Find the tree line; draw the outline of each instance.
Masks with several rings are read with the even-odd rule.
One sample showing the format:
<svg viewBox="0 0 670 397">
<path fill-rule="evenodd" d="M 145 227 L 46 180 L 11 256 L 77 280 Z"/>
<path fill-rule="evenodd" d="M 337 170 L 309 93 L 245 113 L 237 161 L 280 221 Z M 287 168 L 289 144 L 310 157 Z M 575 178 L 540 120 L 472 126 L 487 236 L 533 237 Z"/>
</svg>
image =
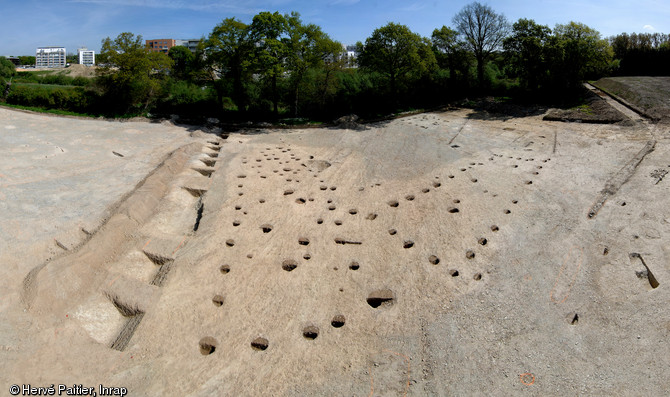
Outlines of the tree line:
<svg viewBox="0 0 670 397">
<path fill-rule="evenodd" d="M 583 80 L 630 71 L 638 72 L 644 67 L 635 61 L 642 53 L 654 56 L 668 50 L 668 35 L 620 35 L 604 40 L 596 30 L 580 23 L 557 24 L 553 29 L 524 17 L 511 25 L 505 17 L 488 6 L 475 2 L 466 6 L 452 18 L 451 25 L 435 29 L 430 37 L 423 37 L 404 25 L 391 23 L 376 29 L 365 41 L 356 43 L 357 58 L 353 64 L 340 43 L 332 39 L 317 25 L 303 22 L 298 13 L 260 12 L 247 24 L 236 18 L 226 18 L 201 40 L 195 54 L 181 46 L 172 47 L 167 54 L 148 51 L 141 37 L 128 32 L 103 40 L 98 62 L 106 65 L 98 69 L 97 77 L 86 87 L 71 87 L 78 109 L 86 108 L 86 113 L 111 115 L 178 114 L 189 117 L 219 117 L 226 120 L 281 119 L 289 122 L 303 118 L 326 120 L 349 112 L 369 117 L 403 110 L 436 106 L 459 98 L 489 94 L 532 98 L 536 100 L 574 95 Z M 13 95 L 13 87 L 5 99 L 9 102 L 30 101 L 26 93 Z"/>
<path fill-rule="evenodd" d="M 670 35 L 659 33 L 649 33 L 631 34 L 623 33 L 609 38 L 617 64 L 614 73 L 618 75 L 667 75 L 670 71 L 668 67 L 670 63 Z"/>
</svg>

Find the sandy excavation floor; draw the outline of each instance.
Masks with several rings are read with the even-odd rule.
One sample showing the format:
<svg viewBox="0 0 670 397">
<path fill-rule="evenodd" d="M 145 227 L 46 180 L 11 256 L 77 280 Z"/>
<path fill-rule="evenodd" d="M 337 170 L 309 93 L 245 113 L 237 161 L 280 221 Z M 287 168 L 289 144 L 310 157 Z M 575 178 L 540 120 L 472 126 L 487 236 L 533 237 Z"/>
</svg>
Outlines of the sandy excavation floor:
<svg viewBox="0 0 670 397">
<path fill-rule="evenodd" d="M 4 289 L 0 333 L 0 386 L 67 384 L 126 387 L 131 395 L 538 395 L 667 395 L 670 391 L 670 318 L 668 314 L 670 275 L 670 180 L 669 131 L 637 120 L 625 126 L 542 122 L 541 116 L 495 120 L 465 109 L 413 116 L 373 126 L 364 131 L 327 129 L 267 131 L 250 134 L 231 134 L 227 141 L 213 135 L 183 141 L 181 146 L 108 216 L 108 220 L 86 243 L 44 264 L 24 265 L 25 253 L 3 257 Z M 105 193 L 113 203 L 124 191 Z M 2 242 L 16 238 L 3 230 Z M 89 186 L 106 186 L 98 180 Z"/>
<path fill-rule="evenodd" d="M 8 269 L 7 264 L 0 269 L 5 281 L 9 278 L 7 271 L 25 271 L 78 245 L 97 230 L 116 202 L 129 192 L 171 152 L 189 142 L 189 131 L 161 124 L 107 122 L 43 116 L 2 108 L 0 112 L 0 258 L 4 264 L 11 263 L 16 269 Z"/>
</svg>

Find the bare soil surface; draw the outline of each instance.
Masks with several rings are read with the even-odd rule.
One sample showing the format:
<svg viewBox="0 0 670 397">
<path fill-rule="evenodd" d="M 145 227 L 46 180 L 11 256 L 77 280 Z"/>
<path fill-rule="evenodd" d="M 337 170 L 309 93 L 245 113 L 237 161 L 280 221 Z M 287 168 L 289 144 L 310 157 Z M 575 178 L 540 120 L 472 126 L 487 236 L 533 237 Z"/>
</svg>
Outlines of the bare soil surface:
<svg viewBox="0 0 670 397">
<path fill-rule="evenodd" d="M 15 283 L 16 273 L 25 273 L 48 260 L 66 254 L 90 238 L 113 212 L 118 202 L 133 190 L 137 184 L 172 152 L 192 140 L 185 129 L 162 124 L 84 120 L 46 116 L 0 108 L 0 237 L 1 286 L 6 290 Z M 4 308 L 11 302 L 5 298 L 0 306 Z"/>
<path fill-rule="evenodd" d="M 667 395 L 670 391 L 670 321 L 667 316 L 670 279 L 670 180 L 662 178 L 669 172 L 670 132 L 661 124 L 604 125 L 542 121 L 543 115 L 497 118 L 487 112 L 456 110 L 416 115 L 355 130 L 321 129 L 231 133 L 227 141 L 212 135 L 185 139 L 143 179 L 140 172 L 127 176 L 140 183 L 112 208 L 106 222 L 83 244 L 48 262 L 27 265 L 25 252 L 3 257 L 4 289 L 0 320 L 0 386 L 67 384 L 126 387 L 131 395 L 576 395 Z M 108 185 L 104 177 L 85 184 L 94 191 Z M 111 204 L 124 195 L 121 189 L 103 194 Z M 26 114 L 3 111 L 15 126 Z M 64 197 L 59 200 L 77 208 L 79 201 Z M 11 230 L 0 235 L 4 242 L 15 238 Z M 103 153 L 119 145 L 100 143 Z M 144 124 L 169 131 L 177 127 Z M 97 131 L 94 123 L 84 128 Z"/>
<path fill-rule="evenodd" d="M 545 115 L 544 120 L 551 121 L 581 122 L 590 123 L 609 124 L 621 122 L 629 118 L 615 105 L 619 105 L 614 101 L 608 101 L 605 94 L 596 89 L 590 89 L 593 87 L 586 87 L 584 104 L 568 109 L 552 109 Z"/>
<path fill-rule="evenodd" d="M 66 75 L 72 77 L 86 77 L 90 78 L 95 77 L 96 73 L 97 66 L 88 66 L 77 64 L 73 64 L 68 67 L 64 68 L 42 69 L 33 69 L 35 68 L 26 69 L 18 68 L 17 71 L 40 72 L 49 72 L 49 73 Z"/>
<path fill-rule="evenodd" d="M 616 97 L 635 109 L 640 113 L 654 120 L 663 120 L 670 121 L 670 98 L 668 94 L 670 91 L 670 77 L 656 77 L 639 76 L 635 77 L 617 77 L 603 78 L 592 84 L 597 87 Z"/>
</svg>

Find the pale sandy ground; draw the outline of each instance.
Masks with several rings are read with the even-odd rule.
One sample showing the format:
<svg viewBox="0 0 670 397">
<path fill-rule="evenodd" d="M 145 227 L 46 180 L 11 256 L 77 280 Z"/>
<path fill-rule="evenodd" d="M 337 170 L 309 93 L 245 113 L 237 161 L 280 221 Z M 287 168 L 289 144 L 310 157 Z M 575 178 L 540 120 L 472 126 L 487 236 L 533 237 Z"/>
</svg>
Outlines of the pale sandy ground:
<svg viewBox="0 0 670 397">
<path fill-rule="evenodd" d="M 71 77 L 94 77 L 98 66 L 94 66 L 90 67 L 78 64 L 73 64 L 66 68 L 42 68 L 38 69 L 34 68 L 26 68 L 28 69 L 18 68 L 15 70 L 18 72 L 26 72 L 24 71 L 33 72 L 42 72 L 44 71 L 51 72 L 51 74 L 62 74 L 67 75 Z"/>
<path fill-rule="evenodd" d="M 191 140 L 188 131 L 170 125 L 135 122 L 112 122 L 43 116 L 0 108 L 0 237 L 0 258 L 4 263 L 13 262 L 19 271 L 25 271 L 64 251 L 59 244 L 71 247 L 87 237 L 84 231 L 93 232 L 98 228 L 108 209 L 151 171 L 170 153 Z M 3 266 L 2 272 L 7 271 L 7 266 Z"/>
<path fill-rule="evenodd" d="M 85 245 L 36 269 L 18 264 L 27 254 L 7 259 L 0 332 L 0 389 L 16 383 L 126 386 L 132 395 L 661 395 L 670 394 L 668 297 L 670 246 L 670 180 L 651 177 L 670 170 L 668 130 L 638 122 L 627 127 L 542 122 L 540 116 L 503 121 L 487 119 L 466 109 L 413 116 L 358 131 L 329 129 L 268 131 L 256 134 L 233 134 L 226 140 L 202 136 L 178 151 L 117 209 L 106 224 Z M 594 218 L 587 216 L 606 188 L 611 193 Z M 655 140 L 655 149 L 644 157 L 639 152 Z M 199 207 L 202 216 L 194 232 Z"/>
</svg>

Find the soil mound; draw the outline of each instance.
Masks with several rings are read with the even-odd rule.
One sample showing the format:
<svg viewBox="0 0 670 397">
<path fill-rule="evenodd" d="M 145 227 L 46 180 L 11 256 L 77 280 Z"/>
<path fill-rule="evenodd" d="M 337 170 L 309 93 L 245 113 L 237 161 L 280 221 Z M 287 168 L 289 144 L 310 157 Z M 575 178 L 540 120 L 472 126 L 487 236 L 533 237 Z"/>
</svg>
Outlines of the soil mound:
<svg viewBox="0 0 670 397">
<path fill-rule="evenodd" d="M 72 64 L 65 70 L 69 76 L 74 77 L 84 77 L 91 78 L 95 77 L 97 67 L 93 66 L 91 67 L 79 64 Z"/>
<path fill-rule="evenodd" d="M 359 117 L 354 114 L 344 116 L 337 119 L 334 123 L 338 128 L 342 129 L 361 130 L 365 128 L 362 125 L 358 123 Z"/>
<path fill-rule="evenodd" d="M 666 118 L 670 118 L 670 77 L 665 77 L 633 76 L 631 77 L 616 77 L 604 78 L 593 83 L 593 85 L 614 96 L 636 111 L 654 120 L 658 121 Z"/>
<path fill-rule="evenodd" d="M 583 104 L 567 109 L 552 109 L 543 119 L 549 121 L 557 121 L 578 122 L 602 124 L 611 124 L 621 122 L 627 119 L 626 116 L 611 106 L 603 99 L 594 93 L 589 91 L 585 91 L 585 99 Z"/>
</svg>

